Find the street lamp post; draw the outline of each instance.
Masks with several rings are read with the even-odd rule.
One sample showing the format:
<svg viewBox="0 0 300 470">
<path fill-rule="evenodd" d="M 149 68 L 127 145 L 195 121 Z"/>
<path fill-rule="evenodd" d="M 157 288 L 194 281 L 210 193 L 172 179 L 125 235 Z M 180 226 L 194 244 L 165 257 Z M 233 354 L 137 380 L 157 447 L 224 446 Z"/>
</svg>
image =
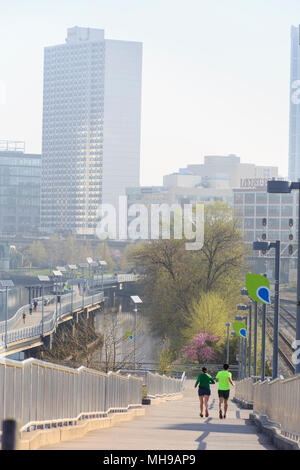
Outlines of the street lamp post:
<svg viewBox="0 0 300 470">
<path fill-rule="evenodd" d="M 243 348 L 244 346 L 244 355 L 245 359 L 244 366 L 244 377 L 248 376 L 247 375 L 247 353 L 248 351 L 248 375 L 250 378 L 251 372 L 251 337 L 250 333 L 248 336 L 248 316 L 243 316 L 245 317 L 241 317 L 241 319 L 245 320 L 246 330 L 247 333 L 245 338 L 244 339 Z M 251 303 L 247 306 L 248 305 L 241 305 L 241 304 L 236 307 L 238 308 L 236 309 L 246 311 L 244 310 L 249 310 L 249 324 L 251 325 L 252 310 L 252 306 Z M 249 337 L 248 343 L 249 347 L 247 351 L 247 338 Z"/>
<path fill-rule="evenodd" d="M 62 277 L 62 274 L 60 270 L 53 270 L 53 272 L 55 283 L 56 302 L 56 323 L 57 325 L 58 313 L 58 296 L 57 292 L 58 280 L 59 279 Z M 60 314 L 61 312 L 61 294 L 60 296 Z"/>
<path fill-rule="evenodd" d="M 40 275 L 42 276 L 38 276 L 38 279 L 42 282 L 41 288 L 42 290 L 42 338 L 44 335 L 44 285 L 43 283 L 45 282 L 49 282 L 50 280 L 50 278 L 49 277 L 45 275 Z"/>
<path fill-rule="evenodd" d="M 272 378 L 274 379 L 278 377 L 278 347 L 279 325 L 279 293 L 280 271 L 280 241 L 278 240 L 275 242 L 265 242 L 257 241 L 253 243 L 253 251 L 260 251 L 262 250 L 267 251 L 274 247 L 275 251 L 275 291 L 274 314 L 273 340 L 273 371 Z M 265 317 L 266 309 L 265 308 L 264 315 Z M 266 306 L 264 303 L 264 307 Z"/>
<path fill-rule="evenodd" d="M 267 193 L 280 193 L 284 194 L 291 193 L 292 189 L 298 190 L 298 245 L 297 268 L 297 299 L 296 330 L 296 345 L 300 343 L 300 181 L 294 182 L 279 180 L 271 180 L 267 182 Z M 300 374 L 300 361 L 295 366 L 295 374 Z"/>
<path fill-rule="evenodd" d="M 137 330 L 136 332 L 137 326 L 137 304 L 143 303 L 142 302 L 142 300 L 137 296 L 131 296 L 131 299 L 134 304 L 134 370 L 136 370 L 136 336 Z"/>
<path fill-rule="evenodd" d="M 238 338 L 238 347 L 239 367 L 239 378 L 241 379 L 245 378 L 243 377 L 244 371 L 244 338 L 239 335 Z M 244 317 L 240 316 L 235 316 L 235 321 L 241 321 L 245 318 Z"/>
<path fill-rule="evenodd" d="M 257 314 L 258 316 L 258 306 L 256 301 L 254 304 L 254 349 L 253 368 L 253 375 L 256 376 L 257 372 L 257 333 L 258 319 Z"/>
<path fill-rule="evenodd" d="M 71 281 L 72 281 L 71 286 L 71 312 L 73 312 L 73 295 L 74 287 L 75 271 L 77 270 L 77 266 L 75 265 L 68 265 L 69 269 L 70 269 L 71 277 L 72 278 Z"/>
<path fill-rule="evenodd" d="M 225 326 L 227 327 L 227 352 L 226 361 L 228 365 L 229 363 L 229 329 L 231 325 L 231 323 L 227 322 Z"/>
<path fill-rule="evenodd" d="M 9 288 L 15 287 L 13 281 L 9 280 L 0 280 L 0 286 L 1 288 L 5 288 L 6 293 L 6 297 L 5 316 L 5 351 L 7 348 L 7 343 L 8 325 L 8 292 Z"/>
</svg>

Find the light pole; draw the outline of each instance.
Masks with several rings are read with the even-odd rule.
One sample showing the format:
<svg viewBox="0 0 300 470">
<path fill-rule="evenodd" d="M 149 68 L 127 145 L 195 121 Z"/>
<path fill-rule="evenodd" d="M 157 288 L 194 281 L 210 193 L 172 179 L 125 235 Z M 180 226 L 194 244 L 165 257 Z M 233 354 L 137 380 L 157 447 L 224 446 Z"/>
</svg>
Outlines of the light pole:
<svg viewBox="0 0 300 470">
<path fill-rule="evenodd" d="M 77 266 L 75 265 L 68 265 L 71 275 L 72 280 L 71 287 L 71 312 L 73 312 L 73 302 L 74 280 L 74 273 L 77 269 Z"/>
<path fill-rule="evenodd" d="M 250 377 L 251 373 L 251 334 L 248 334 L 248 317 L 244 316 L 246 317 L 242 317 L 243 320 L 245 320 L 246 326 L 247 335 L 246 336 L 244 345 L 245 353 L 244 376 L 246 377 L 247 375 L 247 337 L 248 339 L 248 377 Z M 249 331 L 251 328 L 252 308 L 251 302 L 249 305 L 245 305 L 241 304 L 237 306 L 238 311 L 239 310 L 249 310 Z"/>
<path fill-rule="evenodd" d="M 40 275 L 42 276 L 38 276 L 39 281 L 42 282 L 41 288 L 42 290 L 42 338 L 44 335 L 44 284 L 42 283 L 47 282 L 51 281 L 49 277 L 45 275 Z"/>
<path fill-rule="evenodd" d="M 142 302 L 142 300 L 138 297 L 140 296 L 130 296 L 131 299 L 134 304 L 134 370 L 136 370 L 136 342 L 137 330 L 136 332 L 137 326 L 137 304 L 141 304 Z"/>
<path fill-rule="evenodd" d="M 259 241 L 253 242 L 253 251 L 267 251 L 271 249 L 271 248 L 275 248 L 275 291 L 274 314 L 273 340 L 273 371 L 272 378 L 274 379 L 278 377 L 278 346 L 279 324 L 279 299 L 280 265 L 280 241 L 278 240 L 275 242 L 263 242 Z"/>
<path fill-rule="evenodd" d="M 100 259 L 99 264 L 101 268 L 102 280 L 102 291 L 104 287 L 104 268 L 107 264 L 107 262 L 103 260 L 101 260 Z"/>
<path fill-rule="evenodd" d="M 231 325 L 232 324 L 228 322 L 224 325 L 227 327 L 227 354 L 226 361 L 228 365 L 229 363 L 229 329 Z"/>
<path fill-rule="evenodd" d="M 248 365 L 248 375 L 250 378 L 251 374 L 251 368 L 252 348 L 252 307 L 250 303 L 249 305 L 249 345 L 248 354 L 249 358 Z M 240 291 L 241 295 L 247 295 L 248 297 L 248 291 L 245 287 Z M 254 351 L 255 361 L 255 372 L 256 370 L 256 344 L 254 347 L 255 353 Z M 255 310 L 257 316 L 257 302 L 253 302 L 255 303 Z M 256 371 L 255 373 L 253 372 L 255 376 L 256 375 Z M 256 334 L 255 336 L 254 334 L 255 338 L 256 340 Z M 254 369 L 254 364 L 253 366 L 253 371 Z"/>
<path fill-rule="evenodd" d="M 257 374 L 257 336 L 258 318 L 258 306 L 257 302 L 254 302 L 254 349 L 253 368 L 253 375 L 256 376 Z"/>
<path fill-rule="evenodd" d="M 298 190 L 298 245 L 297 268 L 297 298 L 296 331 L 296 344 L 300 344 L 300 228 L 300 181 L 294 182 L 279 180 L 271 180 L 267 182 L 267 193 L 280 193 L 284 194 L 291 193 L 292 189 Z M 297 362 L 295 366 L 295 374 L 300 374 L 300 362 Z"/>
<path fill-rule="evenodd" d="M 243 377 L 243 369 L 244 371 L 243 364 L 243 359 L 244 361 L 243 354 L 243 337 L 242 340 L 240 335 L 238 335 L 238 349 L 239 367 L 239 379 L 242 379 Z M 244 317 L 240 316 L 235 316 L 235 321 L 242 321 Z"/>
<path fill-rule="evenodd" d="M 53 272 L 55 283 L 56 289 L 55 287 L 56 299 L 56 322 L 57 324 L 58 314 L 58 310 L 57 306 L 58 302 L 58 296 L 57 291 L 58 279 L 61 279 L 62 275 L 61 271 L 57 270 L 53 270 Z M 61 312 L 61 295 L 60 297 L 60 314 Z"/>
<path fill-rule="evenodd" d="M 5 288 L 6 294 L 6 298 L 5 317 L 5 351 L 7 348 L 7 344 L 8 322 L 8 292 L 9 288 L 15 287 L 13 281 L 9 280 L 0 280 L 0 286 L 1 288 Z"/>
</svg>

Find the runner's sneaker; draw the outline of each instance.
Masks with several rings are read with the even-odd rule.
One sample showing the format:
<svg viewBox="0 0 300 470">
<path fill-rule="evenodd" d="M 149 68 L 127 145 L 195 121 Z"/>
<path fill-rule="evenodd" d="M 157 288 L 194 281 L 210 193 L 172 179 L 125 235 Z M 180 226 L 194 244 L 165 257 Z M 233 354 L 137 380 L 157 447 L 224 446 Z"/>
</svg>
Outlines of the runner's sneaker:
<svg viewBox="0 0 300 470">
<path fill-rule="evenodd" d="M 222 411 L 223 410 L 219 410 L 219 418 L 222 419 L 223 418 Z"/>
<path fill-rule="evenodd" d="M 200 413 L 200 417 L 202 418 L 203 416 L 204 415 Z"/>
<path fill-rule="evenodd" d="M 206 410 L 205 415 L 205 417 L 208 417 L 209 415 L 208 410 Z"/>
</svg>

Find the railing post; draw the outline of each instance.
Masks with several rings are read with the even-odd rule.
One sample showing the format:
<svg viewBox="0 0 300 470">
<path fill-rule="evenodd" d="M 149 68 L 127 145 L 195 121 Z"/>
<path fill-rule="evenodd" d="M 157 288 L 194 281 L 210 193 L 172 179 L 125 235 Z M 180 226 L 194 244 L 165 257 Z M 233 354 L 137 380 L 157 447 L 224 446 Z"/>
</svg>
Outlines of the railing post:
<svg viewBox="0 0 300 470">
<path fill-rule="evenodd" d="M 14 419 L 4 419 L 2 425 L 2 450 L 16 450 L 18 441 L 18 422 Z"/>
</svg>

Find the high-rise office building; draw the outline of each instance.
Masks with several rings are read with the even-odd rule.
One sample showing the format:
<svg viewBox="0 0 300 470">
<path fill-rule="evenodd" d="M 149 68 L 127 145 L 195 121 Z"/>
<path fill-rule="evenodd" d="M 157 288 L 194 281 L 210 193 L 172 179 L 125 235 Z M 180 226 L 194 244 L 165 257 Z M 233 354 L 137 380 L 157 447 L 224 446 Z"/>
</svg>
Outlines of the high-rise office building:
<svg viewBox="0 0 300 470">
<path fill-rule="evenodd" d="M 126 194 L 125 188 L 139 185 L 140 158 L 141 85 L 142 63 L 142 43 L 104 39 L 104 30 L 76 27 L 68 29 L 66 44 L 45 47 L 44 62 L 43 144 L 42 157 L 43 161 L 41 224 L 43 231 L 53 232 L 62 230 L 84 235 L 94 235 L 97 222 L 97 209 L 100 203 L 109 203 L 118 206 L 118 196 Z"/>
<path fill-rule="evenodd" d="M 290 76 L 290 118 L 289 141 L 289 179 L 294 181 L 300 178 L 300 91 L 300 27 L 291 26 L 291 53 Z"/>
<path fill-rule="evenodd" d="M 37 234 L 40 224 L 40 191 L 41 169 L 41 155 L 37 154 L 25 154 L 25 142 L 0 141 L 0 235 L 30 234 Z"/>
</svg>

